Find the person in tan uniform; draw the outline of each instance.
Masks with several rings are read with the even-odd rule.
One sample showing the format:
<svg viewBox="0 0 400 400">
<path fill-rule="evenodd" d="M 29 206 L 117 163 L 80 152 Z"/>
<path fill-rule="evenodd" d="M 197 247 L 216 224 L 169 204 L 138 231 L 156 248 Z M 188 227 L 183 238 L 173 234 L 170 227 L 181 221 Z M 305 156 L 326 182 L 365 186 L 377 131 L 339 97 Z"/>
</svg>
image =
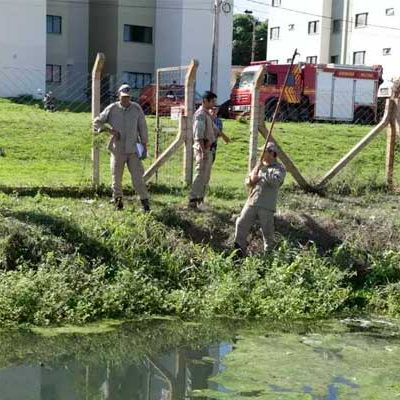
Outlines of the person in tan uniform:
<svg viewBox="0 0 400 400">
<path fill-rule="evenodd" d="M 236 222 L 235 239 L 234 247 L 240 256 L 245 256 L 247 248 L 247 238 L 250 230 L 258 218 L 260 224 L 264 243 L 264 250 L 266 251 L 272 247 L 274 239 L 274 214 L 276 210 L 279 189 L 283 183 L 286 175 L 285 167 L 277 161 L 277 150 L 276 146 L 273 142 L 269 142 L 263 155 L 262 164 L 258 163 L 252 171 L 247 179 L 247 183 L 251 191 L 248 199 L 239 217 Z"/>
<path fill-rule="evenodd" d="M 214 108 L 217 96 L 213 93 L 207 90 L 203 95 L 202 100 L 202 106 L 198 109 L 194 115 L 193 129 L 195 168 L 195 174 L 189 198 L 189 208 L 196 209 L 204 200 L 206 189 L 210 179 L 213 160 L 213 155 L 211 149 L 217 138 L 216 133 L 217 129 L 210 114 L 210 110 Z"/>
<path fill-rule="evenodd" d="M 110 154 L 110 163 L 112 178 L 112 183 L 113 201 L 115 208 L 119 210 L 123 208 L 123 203 L 122 180 L 125 166 L 126 164 L 131 175 L 133 188 L 139 195 L 144 212 L 150 211 L 149 198 L 149 194 L 143 179 L 144 169 L 142 161 L 147 155 L 148 131 L 144 113 L 139 104 L 131 101 L 131 90 L 129 85 L 123 85 L 118 89 L 119 101 L 109 105 L 98 117 L 94 119 L 94 128 L 98 133 L 106 129 L 111 136 L 108 147 Z"/>
</svg>

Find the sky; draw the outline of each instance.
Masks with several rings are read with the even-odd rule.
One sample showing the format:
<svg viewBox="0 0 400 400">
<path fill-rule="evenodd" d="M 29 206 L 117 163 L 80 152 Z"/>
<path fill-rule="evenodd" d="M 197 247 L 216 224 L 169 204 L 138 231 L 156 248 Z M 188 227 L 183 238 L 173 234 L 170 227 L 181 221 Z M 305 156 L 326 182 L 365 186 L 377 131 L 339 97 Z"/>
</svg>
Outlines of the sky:
<svg viewBox="0 0 400 400">
<path fill-rule="evenodd" d="M 237 13 L 241 12 L 242 14 L 247 8 L 247 10 L 251 10 L 253 11 L 255 16 L 257 16 L 260 20 L 264 20 L 268 18 L 268 7 L 261 4 L 255 3 L 251 1 L 247 0 L 234 0 L 234 12 Z M 258 0 L 259 3 L 262 3 L 262 0 Z"/>
</svg>

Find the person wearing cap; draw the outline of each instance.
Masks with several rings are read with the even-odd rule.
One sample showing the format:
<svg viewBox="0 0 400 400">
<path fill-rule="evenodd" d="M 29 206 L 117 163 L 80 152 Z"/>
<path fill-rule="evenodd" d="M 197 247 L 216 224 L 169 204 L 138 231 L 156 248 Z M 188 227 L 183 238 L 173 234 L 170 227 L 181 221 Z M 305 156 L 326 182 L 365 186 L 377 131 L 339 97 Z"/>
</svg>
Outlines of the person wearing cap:
<svg viewBox="0 0 400 400">
<path fill-rule="evenodd" d="M 269 142 L 266 147 L 261 163 L 257 164 L 249 175 L 246 182 L 250 188 L 250 194 L 246 203 L 239 217 L 236 222 L 235 239 L 234 246 L 240 256 L 245 256 L 247 249 L 247 238 L 250 230 L 258 218 L 260 224 L 264 243 L 264 250 L 267 251 L 273 245 L 274 233 L 274 217 L 278 196 L 279 189 L 283 183 L 286 175 L 285 167 L 277 161 L 277 157 L 278 151 L 276 146 L 273 142 Z"/>
<path fill-rule="evenodd" d="M 144 169 L 142 161 L 147 155 L 148 131 L 144 113 L 139 104 L 131 101 L 131 89 L 129 85 L 124 84 L 118 90 L 119 101 L 109 105 L 93 122 L 94 128 L 98 133 L 106 129 L 111 136 L 108 147 L 110 154 L 110 162 L 112 178 L 112 183 L 113 201 L 115 208 L 119 210 L 123 208 L 123 203 L 122 180 L 125 166 L 126 164 L 131 175 L 133 188 L 139 195 L 144 212 L 150 211 L 149 198 L 149 194 L 143 179 Z"/>
<path fill-rule="evenodd" d="M 213 160 L 213 155 L 211 149 L 217 138 L 217 131 L 209 111 L 214 108 L 217 96 L 213 92 L 207 91 L 202 95 L 202 104 L 194 115 L 193 129 L 195 168 L 195 174 L 189 198 L 189 208 L 196 209 L 204 200 L 206 189 L 210 179 Z"/>
</svg>

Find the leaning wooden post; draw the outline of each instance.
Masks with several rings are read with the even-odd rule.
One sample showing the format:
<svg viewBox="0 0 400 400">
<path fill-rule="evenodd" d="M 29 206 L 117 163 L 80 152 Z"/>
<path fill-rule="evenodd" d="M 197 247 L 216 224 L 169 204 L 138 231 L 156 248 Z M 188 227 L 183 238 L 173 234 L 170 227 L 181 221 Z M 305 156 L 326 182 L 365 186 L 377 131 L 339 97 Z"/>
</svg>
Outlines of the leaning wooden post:
<svg viewBox="0 0 400 400">
<path fill-rule="evenodd" d="M 248 169 L 250 173 L 256 164 L 257 160 L 258 128 L 259 130 L 259 119 L 262 118 L 264 119 L 264 115 L 260 115 L 260 89 L 264 81 L 265 70 L 263 66 L 260 66 L 255 76 L 254 84 L 252 92 L 251 108 L 250 123 L 250 139 L 249 152 Z"/>
<path fill-rule="evenodd" d="M 393 106 L 391 110 L 390 121 L 387 130 L 387 136 L 386 159 L 386 182 L 389 190 L 393 191 L 393 177 L 395 156 L 396 134 L 397 134 L 396 130 L 397 126 L 397 117 L 399 110 L 399 99 L 393 100 L 393 101 L 396 106 Z"/>
<path fill-rule="evenodd" d="M 103 53 L 98 53 L 96 59 L 92 72 L 92 120 L 97 117 L 100 113 L 101 103 L 101 76 L 105 61 L 105 57 Z M 100 148 L 95 136 L 93 137 L 92 154 L 92 184 L 95 189 L 99 188 L 100 182 Z"/>
<path fill-rule="evenodd" d="M 192 60 L 185 77 L 185 94 L 184 115 L 186 118 L 186 122 L 183 126 L 185 127 L 185 139 L 183 163 L 183 177 L 185 182 L 189 187 L 192 183 L 193 171 L 193 120 L 195 101 L 195 91 L 196 77 L 199 64 L 198 60 Z"/>
</svg>

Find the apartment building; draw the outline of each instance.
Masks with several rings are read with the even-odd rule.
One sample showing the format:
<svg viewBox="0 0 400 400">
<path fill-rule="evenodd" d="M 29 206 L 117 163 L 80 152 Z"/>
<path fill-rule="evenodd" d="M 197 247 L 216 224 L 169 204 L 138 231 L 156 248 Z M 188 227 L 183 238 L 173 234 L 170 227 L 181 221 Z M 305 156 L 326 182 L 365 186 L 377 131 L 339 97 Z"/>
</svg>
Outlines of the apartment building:
<svg viewBox="0 0 400 400">
<path fill-rule="evenodd" d="M 38 89 L 44 88 L 45 84 L 46 46 L 46 35 L 43 27 L 43 23 L 46 12 L 46 0 L 11 0 L 0 0 L 0 97 L 15 97 L 24 94 L 38 96 Z"/>
<path fill-rule="evenodd" d="M 295 0 L 267 0 L 270 12 L 269 27 L 269 41 L 267 55 L 268 60 L 281 63 L 287 62 L 294 48 L 298 47 L 301 61 L 313 63 L 336 63 L 362 65 L 383 65 L 384 71 L 384 79 L 388 81 L 400 75 L 400 71 L 395 62 L 400 50 L 400 4 L 394 0 L 382 0 L 378 2 L 371 0 L 308 0 L 299 6 L 299 2 Z"/>
<path fill-rule="evenodd" d="M 51 0 L 47 0 L 46 23 L 47 44 L 46 67 L 46 83 L 47 91 L 52 91 L 57 98 L 69 101 L 85 101 L 87 97 L 88 76 L 89 68 L 89 0 L 71 0 L 67 1 Z"/>
<path fill-rule="evenodd" d="M 141 88 L 155 79 L 156 68 L 189 64 L 194 57 L 200 62 L 197 83 L 197 92 L 209 89 L 211 78 L 211 53 L 213 30 L 213 0 L 206 0 L 196 3 L 190 0 L 0 0 L 0 70 L 3 75 L 7 74 L 8 79 L 0 79 L 0 96 L 16 96 L 22 94 L 38 95 L 38 91 L 52 91 L 56 98 L 69 101 L 84 101 L 88 99 L 91 69 L 97 53 L 102 52 L 106 55 L 104 91 L 114 91 L 119 84 L 127 82 L 134 88 L 134 94 L 138 94 Z M 233 0 L 223 0 L 219 17 L 218 92 L 220 102 L 229 99 L 233 20 Z M 21 77 L 21 67 L 30 71 Z"/>
</svg>

